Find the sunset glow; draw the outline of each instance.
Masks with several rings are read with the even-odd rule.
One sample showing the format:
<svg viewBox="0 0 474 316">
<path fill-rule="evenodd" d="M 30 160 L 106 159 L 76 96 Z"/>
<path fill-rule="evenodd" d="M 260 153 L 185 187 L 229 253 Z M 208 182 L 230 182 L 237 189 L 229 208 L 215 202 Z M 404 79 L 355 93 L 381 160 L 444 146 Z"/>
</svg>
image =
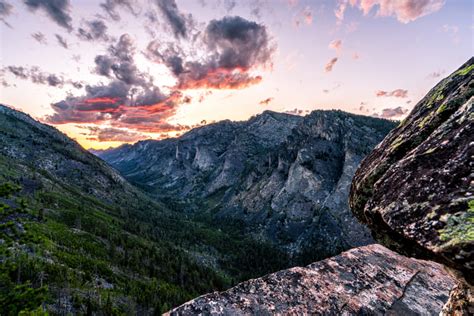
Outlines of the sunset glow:
<svg viewBox="0 0 474 316">
<path fill-rule="evenodd" d="M 345 0 L 329 1 L 275 0 L 243 1 L 237 6 L 233 1 L 189 0 L 161 1 L 131 0 L 118 2 L 111 8 L 94 1 L 58 1 L 65 4 L 55 9 L 47 6 L 32 7 L 22 1 L 0 1 L 10 4 L 0 15 L 2 22 L 0 26 L 2 68 L 0 74 L 0 102 L 12 106 L 62 130 L 86 148 L 105 148 L 149 138 L 157 139 L 176 136 L 194 127 L 224 119 L 242 120 L 266 110 L 285 112 L 303 115 L 315 109 L 341 109 L 349 112 L 398 120 L 404 118 L 430 87 L 473 55 L 473 2 L 465 0 L 393 1 L 371 1 Z"/>
</svg>

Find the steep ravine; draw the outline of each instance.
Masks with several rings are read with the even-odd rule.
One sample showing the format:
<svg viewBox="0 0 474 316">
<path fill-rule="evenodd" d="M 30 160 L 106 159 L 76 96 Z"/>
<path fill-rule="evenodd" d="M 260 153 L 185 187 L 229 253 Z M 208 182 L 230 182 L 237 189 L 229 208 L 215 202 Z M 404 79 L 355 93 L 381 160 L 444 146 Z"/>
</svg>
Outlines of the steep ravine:
<svg viewBox="0 0 474 316">
<path fill-rule="evenodd" d="M 154 196 L 199 219 L 219 225 L 224 225 L 222 229 L 242 227 L 243 233 L 277 246 L 301 263 L 307 263 L 338 254 L 342 251 L 374 242 L 367 229 L 356 221 L 350 211 L 347 200 L 352 177 L 359 163 L 370 151 L 396 125 L 390 121 L 355 115 L 339 111 L 315 111 L 304 117 L 267 111 L 244 122 L 225 121 L 195 129 L 178 138 L 159 141 L 144 141 L 99 153 L 97 154 L 118 170 L 126 179 L 147 190 Z"/>
</svg>

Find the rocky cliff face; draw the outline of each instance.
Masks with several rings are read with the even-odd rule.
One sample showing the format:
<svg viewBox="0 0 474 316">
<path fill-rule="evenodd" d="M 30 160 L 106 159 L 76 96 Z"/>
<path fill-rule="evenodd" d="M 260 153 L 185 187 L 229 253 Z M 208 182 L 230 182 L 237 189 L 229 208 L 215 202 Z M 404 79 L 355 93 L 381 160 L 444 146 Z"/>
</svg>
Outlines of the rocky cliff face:
<svg viewBox="0 0 474 316">
<path fill-rule="evenodd" d="M 354 178 L 350 199 L 351 207 L 358 218 L 370 227 L 379 241 L 391 248 L 404 254 L 433 259 L 446 264 L 462 273 L 472 285 L 474 273 L 474 190 L 473 182 L 474 128 L 474 57 L 460 68 L 433 88 L 415 107 L 408 117 L 394 130 L 385 139 L 362 163 Z"/>
<path fill-rule="evenodd" d="M 169 312 L 168 315 L 305 315 L 311 314 L 332 315 L 436 315 L 440 313 L 456 283 L 455 279 L 446 272 L 442 265 L 433 262 L 411 259 L 402 256 L 379 245 L 371 245 L 347 251 L 338 256 L 315 263 L 305 267 L 298 267 L 277 272 L 258 279 L 249 280 L 225 292 L 208 294 L 195 299 Z"/>
<path fill-rule="evenodd" d="M 207 213 L 216 221 L 242 221 L 254 237 L 272 242 L 293 255 L 309 256 L 312 260 L 336 254 L 351 247 L 368 244 L 372 241 L 366 229 L 354 219 L 348 207 L 347 198 L 352 177 L 360 161 L 394 126 L 392 122 L 333 111 L 316 111 L 305 117 L 295 116 L 267 111 L 245 122 L 234 122 L 226 121 L 196 129 L 179 138 L 160 141 L 145 141 L 100 153 L 98 155 L 117 169 L 127 179 L 159 197 L 188 202 L 181 206 L 186 209 L 192 208 L 199 213 Z"/>
</svg>

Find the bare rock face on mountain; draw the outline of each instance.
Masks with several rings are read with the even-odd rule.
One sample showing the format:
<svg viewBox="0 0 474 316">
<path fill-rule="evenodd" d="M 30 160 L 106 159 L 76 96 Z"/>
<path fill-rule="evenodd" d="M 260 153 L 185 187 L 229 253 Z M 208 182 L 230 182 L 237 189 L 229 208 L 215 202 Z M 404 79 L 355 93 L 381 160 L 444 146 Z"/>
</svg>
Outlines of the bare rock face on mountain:
<svg viewBox="0 0 474 316">
<path fill-rule="evenodd" d="M 396 251 L 409 255 L 432 259 L 445 264 L 462 273 L 472 285 L 474 274 L 474 177 L 473 173 L 474 137 L 474 57 L 458 70 L 443 80 L 428 93 L 415 107 L 409 116 L 395 129 L 384 140 L 362 163 L 354 178 L 350 199 L 350 205 L 357 217 L 371 228 L 377 240 Z"/>
<path fill-rule="evenodd" d="M 159 141 L 144 141 L 99 153 L 97 154 L 118 170 L 125 178 L 160 198 L 179 202 L 180 210 L 192 210 L 194 214 L 205 214 L 214 221 L 229 223 L 234 226 L 239 222 L 257 239 L 271 242 L 295 257 L 305 257 L 307 262 L 337 254 L 344 250 L 373 242 L 367 229 L 354 219 L 347 202 L 351 179 L 359 163 L 395 124 L 389 121 L 354 115 L 338 111 L 316 111 L 304 117 L 267 111 L 244 122 L 225 121 L 195 129 L 179 138 Z"/>
<path fill-rule="evenodd" d="M 456 280 L 444 270 L 443 266 L 437 263 L 407 258 L 389 250 L 383 246 L 375 244 L 350 250 L 335 257 L 318 262 L 305 267 L 298 267 L 277 272 L 258 279 L 252 279 L 224 292 L 208 294 L 197 298 L 169 312 L 168 315 L 306 315 L 312 314 L 332 315 L 438 315 L 447 301 L 451 290 L 455 287 Z"/>
</svg>

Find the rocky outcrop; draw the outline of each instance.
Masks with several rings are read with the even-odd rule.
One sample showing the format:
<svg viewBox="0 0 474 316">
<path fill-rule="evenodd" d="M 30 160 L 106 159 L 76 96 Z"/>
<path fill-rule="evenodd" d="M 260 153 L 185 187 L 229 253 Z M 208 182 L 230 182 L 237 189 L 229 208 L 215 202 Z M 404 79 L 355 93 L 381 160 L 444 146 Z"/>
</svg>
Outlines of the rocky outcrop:
<svg viewBox="0 0 474 316">
<path fill-rule="evenodd" d="M 373 242 L 367 229 L 355 220 L 348 206 L 348 195 L 352 177 L 359 163 L 395 124 L 389 121 L 354 115 L 338 111 L 316 111 L 304 117 L 267 111 L 244 122 L 225 121 L 195 129 L 179 138 L 159 141 L 144 141 L 97 154 L 117 169 L 128 180 L 149 191 L 157 197 L 180 202 L 179 210 L 194 210 L 194 214 L 209 214 L 212 219 L 220 223 L 244 223 L 248 233 L 260 240 L 270 241 L 294 257 L 304 258 L 305 263 L 325 258 L 351 248 Z"/>
<path fill-rule="evenodd" d="M 303 315 L 313 314 L 336 315 L 438 315 L 442 309 L 456 283 L 455 279 L 446 272 L 442 265 L 433 262 L 411 259 L 400 255 L 380 245 L 375 244 L 350 250 L 335 257 L 318 262 L 305 267 L 298 267 L 277 272 L 258 279 L 252 279 L 224 292 L 204 295 L 170 311 L 168 315 Z"/>
<path fill-rule="evenodd" d="M 474 57 L 460 68 L 433 88 L 415 107 L 408 117 L 394 130 L 385 139 L 361 164 L 354 177 L 350 198 L 350 205 L 356 216 L 371 228 L 376 239 L 388 247 L 402 253 L 421 258 L 428 258 L 445 264 L 458 271 L 472 284 L 474 273 L 474 178 L 473 170 L 474 140 Z"/>
</svg>

